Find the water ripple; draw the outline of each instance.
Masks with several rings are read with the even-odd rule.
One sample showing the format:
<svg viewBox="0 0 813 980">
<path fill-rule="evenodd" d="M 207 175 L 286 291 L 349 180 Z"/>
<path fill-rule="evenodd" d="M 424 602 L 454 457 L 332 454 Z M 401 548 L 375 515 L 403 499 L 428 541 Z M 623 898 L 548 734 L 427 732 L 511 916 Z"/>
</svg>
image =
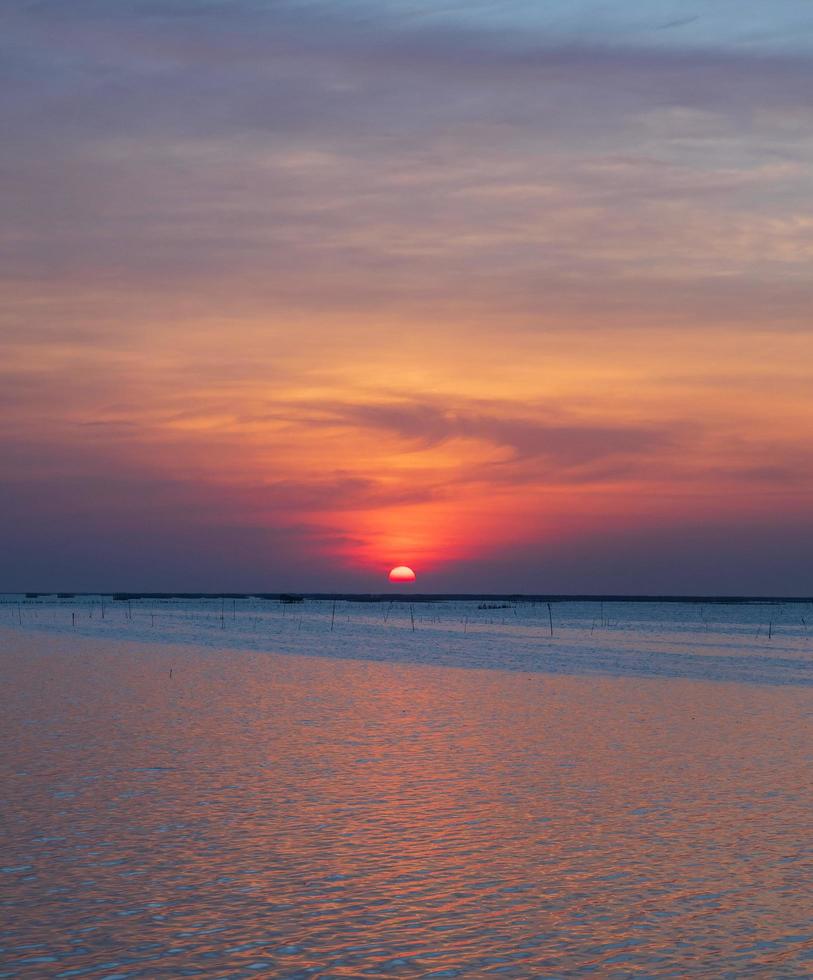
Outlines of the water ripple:
<svg viewBox="0 0 813 980">
<path fill-rule="evenodd" d="M 276 655 L 235 648 L 136 643 L 20 630 L 0 636 L 7 705 L 1 721 L 4 832 L 0 887 L 0 977 L 467 977 L 658 976 L 803 977 L 813 972 L 813 848 L 810 835 L 813 697 L 806 686 L 698 682 L 690 679 L 578 676 Z"/>
</svg>

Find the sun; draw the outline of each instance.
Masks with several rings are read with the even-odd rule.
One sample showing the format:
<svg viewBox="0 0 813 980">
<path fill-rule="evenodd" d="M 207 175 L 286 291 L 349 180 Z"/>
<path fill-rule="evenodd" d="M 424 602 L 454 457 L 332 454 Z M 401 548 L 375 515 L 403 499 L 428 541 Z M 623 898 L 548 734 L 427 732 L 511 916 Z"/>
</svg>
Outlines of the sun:
<svg viewBox="0 0 813 980">
<path fill-rule="evenodd" d="M 391 569 L 388 576 L 390 582 L 403 583 L 414 582 L 416 578 L 415 572 L 407 566 L 400 565 Z"/>
</svg>

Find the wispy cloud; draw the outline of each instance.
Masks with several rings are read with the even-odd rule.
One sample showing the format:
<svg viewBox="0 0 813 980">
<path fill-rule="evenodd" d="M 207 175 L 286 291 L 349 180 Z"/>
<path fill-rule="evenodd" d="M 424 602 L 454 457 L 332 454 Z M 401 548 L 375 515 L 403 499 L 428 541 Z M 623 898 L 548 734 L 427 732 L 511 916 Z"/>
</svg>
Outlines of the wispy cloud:
<svg viewBox="0 0 813 980">
<path fill-rule="evenodd" d="M 412 548 L 439 567 L 472 547 L 518 555 L 523 533 L 536 543 L 627 529 L 656 512 L 667 545 L 679 558 L 680 536 L 667 528 L 746 512 L 765 524 L 770 506 L 801 514 L 811 472 L 809 453 L 813 230 L 810 113 L 809 5 L 722 1 L 714 5 L 605 3 L 253 2 L 11 0 L 0 13 L 3 151 L 0 163 L 0 406 L 0 447 L 10 500 L 2 519 L 9 533 L 43 515 L 75 568 L 84 560 L 59 517 L 92 538 L 144 534 L 177 571 L 186 546 L 199 565 L 227 560 L 228 528 L 240 529 L 237 564 L 255 574 L 271 541 L 274 569 L 313 570 L 319 555 L 337 552 L 354 568 Z M 202 527 L 214 528 L 211 553 L 195 539 Z M 48 551 L 44 531 L 36 539 L 42 568 Z"/>
</svg>

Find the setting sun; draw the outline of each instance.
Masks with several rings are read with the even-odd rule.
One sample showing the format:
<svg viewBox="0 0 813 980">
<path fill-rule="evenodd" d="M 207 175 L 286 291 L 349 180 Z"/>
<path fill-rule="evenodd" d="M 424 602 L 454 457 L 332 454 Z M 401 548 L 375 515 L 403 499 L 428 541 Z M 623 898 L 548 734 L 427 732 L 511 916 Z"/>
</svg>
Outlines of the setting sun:
<svg viewBox="0 0 813 980">
<path fill-rule="evenodd" d="M 407 582 L 414 582 L 416 578 L 415 572 L 407 566 L 398 566 L 391 569 L 388 576 L 390 582 L 406 583 Z"/>
</svg>

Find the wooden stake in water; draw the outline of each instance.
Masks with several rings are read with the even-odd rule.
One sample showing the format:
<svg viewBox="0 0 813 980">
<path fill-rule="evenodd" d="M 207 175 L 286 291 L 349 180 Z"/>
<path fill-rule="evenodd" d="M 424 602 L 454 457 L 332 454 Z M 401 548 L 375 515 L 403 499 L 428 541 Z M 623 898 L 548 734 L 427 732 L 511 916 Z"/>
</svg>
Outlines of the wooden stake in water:
<svg viewBox="0 0 813 980">
<path fill-rule="evenodd" d="M 412 626 L 412 630 L 414 633 L 415 629 L 414 610 L 412 605 L 410 605 L 411 620 Z"/>
<path fill-rule="evenodd" d="M 332 607 L 331 630 L 332 632 L 334 629 L 335 617 L 335 613 L 336 603 L 334 599 Z"/>
<path fill-rule="evenodd" d="M 548 601 L 547 606 L 549 615 L 550 635 L 552 638 L 554 634 L 553 631 L 552 614 L 551 605 Z"/>
</svg>

